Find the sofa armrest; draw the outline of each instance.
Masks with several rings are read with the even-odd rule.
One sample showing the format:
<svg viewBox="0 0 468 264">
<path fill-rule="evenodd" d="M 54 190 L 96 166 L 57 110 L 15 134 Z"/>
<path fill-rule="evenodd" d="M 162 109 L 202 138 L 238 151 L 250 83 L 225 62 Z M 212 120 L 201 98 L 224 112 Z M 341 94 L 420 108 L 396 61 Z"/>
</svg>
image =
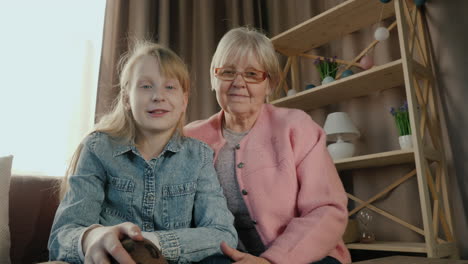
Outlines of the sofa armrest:
<svg viewBox="0 0 468 264">
<path fill-rule="evenodd" d="M 10 255 L 12 263 L 34 263 L 48 260 L 48 255 L 47 244 L 52 223 L 59 203 L 57 187 L 60 182 L 61 177 L 32 176 L 12 175 L 10 188 L 9 201 L 9 222 L 11 237 L 11 244 Z"/>
</svg>

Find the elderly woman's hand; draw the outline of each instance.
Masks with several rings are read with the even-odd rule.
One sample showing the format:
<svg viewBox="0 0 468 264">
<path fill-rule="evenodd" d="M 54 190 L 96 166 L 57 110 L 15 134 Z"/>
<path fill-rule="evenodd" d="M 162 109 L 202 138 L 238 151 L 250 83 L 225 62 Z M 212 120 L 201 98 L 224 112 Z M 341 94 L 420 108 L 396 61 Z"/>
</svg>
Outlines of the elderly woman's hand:
<svg viewBox="0 0 468 264">
<path fill-rule="evenodd" d="M 263 258 L 254 256 L 250 254 L 241 252 L 229 246 L 224 242 L 222 242 L 221 245 L 221 249 L 225 255 L 231 258 L 232 260 L 237 261 L 233 263 L 236 264 L 234 263 L 242 264 L 271 264 L 269 261 Z"/>
</svg>

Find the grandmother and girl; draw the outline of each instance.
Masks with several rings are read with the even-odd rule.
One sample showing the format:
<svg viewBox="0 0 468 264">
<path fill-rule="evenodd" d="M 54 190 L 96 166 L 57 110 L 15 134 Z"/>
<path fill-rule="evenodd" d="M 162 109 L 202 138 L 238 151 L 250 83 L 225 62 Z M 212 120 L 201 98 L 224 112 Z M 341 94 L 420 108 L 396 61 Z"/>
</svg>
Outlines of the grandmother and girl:
<svg viewBox="0 0 468 264">
<path fill-rule="evenodd" d="M 211 85 L 221 110 L 208 119 L 190 123 L 184 127 L 185 114 L 190 95 L 189 73 L 183 61 L 171 50 L 155 43 L 142 42 L 122 58 L 123 64 L 120 74 L 120 91 L 112 111 L 99 121 L 92 132 L 83 140 L 75 153 L 62 186 L 63 197 L 56 214 L 49 241 L 50 259 L 76 263 L 135 263 L 120 241 L 126 237 L 136 241 L 149 241 L 158 249 L 169 263 L 238 263 L 281 264 L 286 263 L 343 264 L 352 262 L 342 239 L 347 222 L 347 198 L 333 162 L 326 149 L 326 134 L 304 111 L 276 107 L 265 102 L 266 98 L 277 86 L 281 77 L 278 59 L 271 42 L 263 33 L 243 27 L 230 30 L 221 39 L 213 56 L 210 69 Z"/>
</svg>

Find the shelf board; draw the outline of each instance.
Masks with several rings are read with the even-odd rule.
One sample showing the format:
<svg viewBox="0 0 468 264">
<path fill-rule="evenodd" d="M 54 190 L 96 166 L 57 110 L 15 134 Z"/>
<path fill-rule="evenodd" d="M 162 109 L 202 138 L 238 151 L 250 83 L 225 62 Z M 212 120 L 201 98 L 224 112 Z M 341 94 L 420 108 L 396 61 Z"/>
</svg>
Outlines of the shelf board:
<svg viewBox="0 0 468 264">
<path fill-rule="evenodd" d="M 350 249 L 369 250 L 386 251 L 407 252 L 422 253 L 426 253 L 426 247 L 425 243 L 409 242 L 384 242 L 378 241 L 371 243 L 351 243 L 345 245 Z"/>
<path fill-rule="evenodd" d="M 333 82 L 300 92 L 295 95 L 284 97 L 270 103 L 276 106 L 301 109 L 305 111 L 310 110 L 356 97 L 364 96 L 377 91 L 399 86 L 404 85 L 404 80 L 402 62 L 400 58 L 398 60 L 379 66 L 374 67 L 370 69 Z M 372 0 L 376 2 L 380 1 Z"/>
<path fill-rule="evenodd" d="M 375 258 L 356 262 L 352 264 L 468 264 L 468 260 L 457 260 L 453 258 L 449 259 L 439 258 L 432 256 L 431 258 L 427 257 L 417 256 L 408 256 L 395 255 L 391 256 Z"/>
<path fill-rule="evenodd" d="M 382 11 L 382 19 L 392 16 L 394 16 L 395 12 L 393 3 L 385 4 L 376 0 L 349 0 L 326 11 L 286 31 L 272 38 L 272 42 L 276 50 L 287 56 L 296 55 L 320 46 L 330 41 L 338 38 L 367 26 L 377 23 Z"/>
<path fill-rule="evenodd" d="M 392 165 L 411 163 L 414 162 L 414 153 L 412 149 L 408 150 L 397 150 L 366 155 L 359 156 L 343 159 L 337 160 L 334 162 L 337 169 L 339 171 L 354 169 L 366 168 L 381 167 Z"/>
</svg>

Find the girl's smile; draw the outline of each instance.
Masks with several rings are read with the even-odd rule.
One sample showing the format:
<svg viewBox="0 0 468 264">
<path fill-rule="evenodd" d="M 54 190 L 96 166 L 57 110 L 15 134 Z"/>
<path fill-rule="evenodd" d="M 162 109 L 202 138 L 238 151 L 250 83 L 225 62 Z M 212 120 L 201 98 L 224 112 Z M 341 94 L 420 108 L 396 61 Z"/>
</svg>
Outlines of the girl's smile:
<svg viewBox="0 0 468 264">
<path fill-rule="evenodd" d="M 158 118 L 156 117 L 161 117 L 168 113 L 169 112 L 170 112 L 169 110 L 161 109 L 158 108 L 158 109 L 149 110 L 148 113 L 150 116 L 151 117 Z"/>
</svg>

